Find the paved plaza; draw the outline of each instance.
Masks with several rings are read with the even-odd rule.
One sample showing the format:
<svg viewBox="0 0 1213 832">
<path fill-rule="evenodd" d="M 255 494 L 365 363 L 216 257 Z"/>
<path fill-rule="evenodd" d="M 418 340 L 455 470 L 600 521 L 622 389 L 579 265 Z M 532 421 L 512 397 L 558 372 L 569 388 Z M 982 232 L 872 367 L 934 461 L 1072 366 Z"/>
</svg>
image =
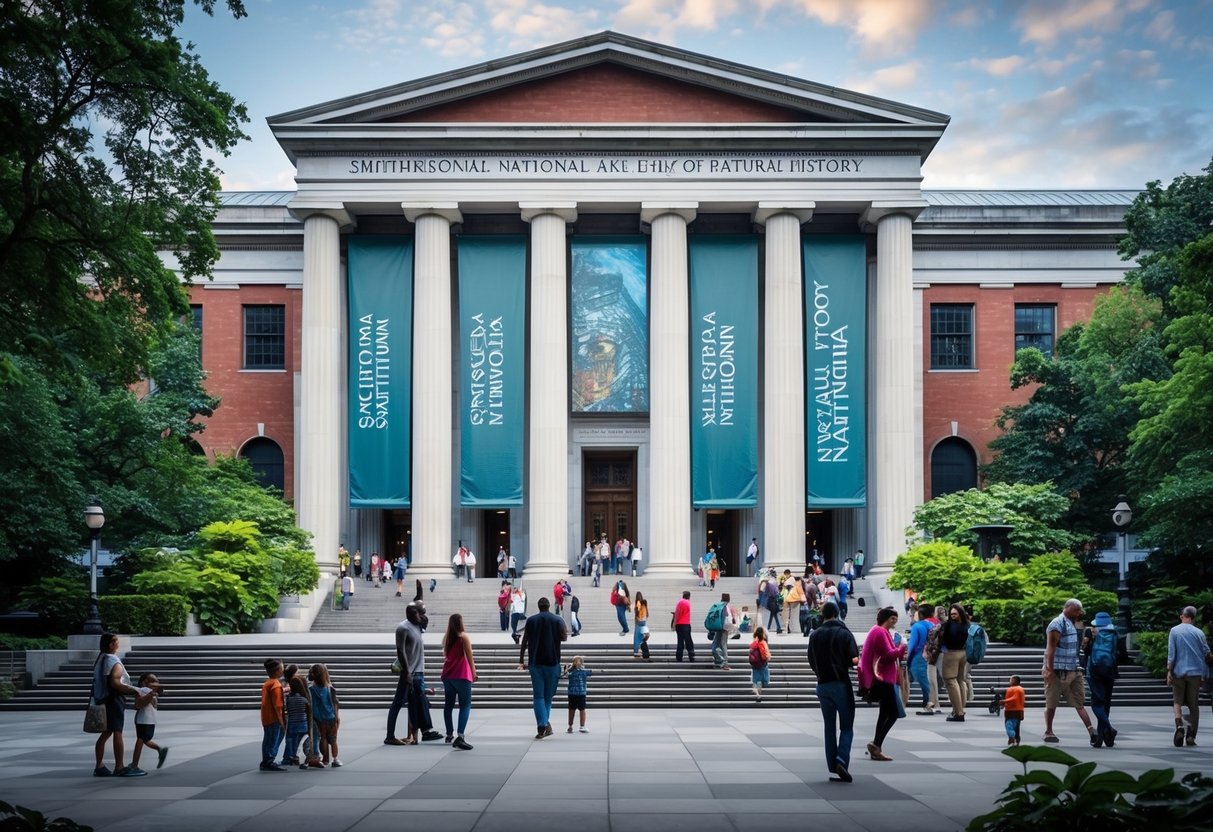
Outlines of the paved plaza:
<svg viewBox="0 0 1213 832">
<path fill-rule="evenodd" d="M 147 778 L 93 778 L 93 737 L 80 732 L 82 713 L 0 713 L 0 799 L 94 826 L 97 830 L 199 832 L 277 828 L 372 831 L 413 829 L 442 832 L 542 829 L 738 832 L 803 827 L 821 820 L 833 832 L 848 830 L 959 829 L 973 816 L 985 812 L 1019 766 L 998 753 L 1005 743 L 1001 719 L 973 709 L 964 725 L 912 715 L 897 724 L 884 747 L 895 761 L 877 764 L 866 759 L 863 746 L 871 736 L 877 710 L 861 706 L 852 761 L 853 785 L 832 782 L 824 768 L 821 714 L 815 710 L 765 710 L 759 705 L 727 710 L 590 710 L 588 734 L 564 734 L 565 712 L 554 712 L 555 736 L 536 742 L 530 710 L 474 710 L 467 736 L 475 750 L 461 753 L 440 742 L 411 747 L 382 746 L 386 710 L 347 710 L 339 738 L 344 768 L 276 773 L 257 771 L 261 733 L 257 711 L 161 711 L 157 739 L 171 748 L 164 769 L 154 770 L 155 753 L 144 754 Z M 1085 733 L 1073 712 L 1060 712 L 1056 727 L 1067 752 L 1135 773 L 1169 766 L 1181 771 L 1213 771 L 1213 731 L 1199 748 L 1172 748 L 1169 708 L 1125 708 L 1114 712 L 1121 735 L 1115 749 L 1094 750 L 1081 741 Z M 1038 741 L 1042 725 L 1041 710 L 1029 710 L 1024 741 Z M 128 760 L 135 736 L 127 731 Z"/>
</svg>

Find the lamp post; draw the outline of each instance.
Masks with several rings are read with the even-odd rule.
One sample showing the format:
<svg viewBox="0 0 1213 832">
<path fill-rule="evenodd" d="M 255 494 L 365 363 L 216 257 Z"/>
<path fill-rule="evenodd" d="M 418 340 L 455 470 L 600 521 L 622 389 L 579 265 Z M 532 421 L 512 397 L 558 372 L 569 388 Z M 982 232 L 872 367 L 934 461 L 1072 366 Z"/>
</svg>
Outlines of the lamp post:
<svg viewBox="0 0 1213 832">
<path fill-rule="evenodd" d="M 1118 529 L 1120 562 L 1119 583 L 1117 588 L 1118 604 L 1118 627 L 1123 635 L 1127 635 L 1132 627 L 1129 592 L 1127 581 L 1127 537 L 1126 528 L 1132 519 L 1132 511 L 1124 495 L 1121 495 L 1117 504 L 1112 511 L 1112 521 Z"/>
<path fill-rule="evenodd" d="M 104 511 L 95 499 L 84 510 L 84 521 L 90 532 L 90 592 L 88 616 L 84 623 L 83 630 L 84 634 L 93 634 L 98 635 L 104 632 L 99 612 L 97 593 L 97 573 L 98 551 L 100 533 L 105 521 Z"/>
</svg>

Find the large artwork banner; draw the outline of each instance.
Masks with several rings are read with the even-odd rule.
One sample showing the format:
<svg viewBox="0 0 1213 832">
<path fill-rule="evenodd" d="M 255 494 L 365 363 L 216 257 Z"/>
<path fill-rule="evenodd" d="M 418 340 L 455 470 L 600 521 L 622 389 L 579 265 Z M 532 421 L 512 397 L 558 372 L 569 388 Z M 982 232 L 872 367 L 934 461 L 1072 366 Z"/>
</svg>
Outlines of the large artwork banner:
<svg viewBox="0 0 1213 832">
<path fill-rule="evenodd" d="M 866 273 L 866 241 L 862 235 L 808 235 L 803 238 L 805 297 L 807 507 L 812 508 L 836 508 L 866 506 Z"/>
<path fill-rule="evenodd" d="M 476 237 L 468 236 L 458 240 L 460 363 L 461 481 L 461 505 L 482 508 L 501 508 L 523 505 L 523 468 L 525 396 L 526 238 L 513 236 Z"/>
<path fill-rule="evenodd" d="M 571 410 L 575 413 L 643 413 L 648 411 L 649 401 L 647 262 L 647 241 L 642 235 L 621 237 L 578 237 L 573 240 L 570 280 L 571 368 Z"/>
<path fill-rule="evenodd" d="M 413 239 L 396 236 L 350 237 L 348 248 L 348 435 L 350 507 L 359 508 L 409 508 L 411 499 L 411 382 L 413 311 Z"/>
<path fill-rule="evenodd" d="M 700 508 L 743 508 L 757 505 L 758 450 L 758 242 L 753 236 L 719 236 L 692 237 L 689 250 L 690 304 L 692 504 Z"/>
</svg>

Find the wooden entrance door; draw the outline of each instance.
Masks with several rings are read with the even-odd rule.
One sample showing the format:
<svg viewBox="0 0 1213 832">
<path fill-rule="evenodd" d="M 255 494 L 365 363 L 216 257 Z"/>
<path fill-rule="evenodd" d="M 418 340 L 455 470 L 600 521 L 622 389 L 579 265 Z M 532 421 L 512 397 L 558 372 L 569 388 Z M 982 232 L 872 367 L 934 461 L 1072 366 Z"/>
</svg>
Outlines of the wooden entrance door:
<svg viewBox="0 0 1213 832">
<path fill-rule="evenodd" d="M 612 546 L 620 536 L 636 542 L 636 452 L 586 452 L 583 459 L 583 481 L 584 501 L 583 540 L 599 540 L 604 533 Z"/>
</svg>

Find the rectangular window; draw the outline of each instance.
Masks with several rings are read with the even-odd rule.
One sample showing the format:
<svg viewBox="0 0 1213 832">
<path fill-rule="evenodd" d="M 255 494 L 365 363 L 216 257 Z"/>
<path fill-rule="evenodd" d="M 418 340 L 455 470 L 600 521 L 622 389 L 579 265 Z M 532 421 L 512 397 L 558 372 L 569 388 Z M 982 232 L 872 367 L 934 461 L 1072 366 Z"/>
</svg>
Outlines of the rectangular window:
<svg viewBox="0 0 1213 832">
<path fill-rule="evenodd" d="M 973 353 L 973 304 L 932 304 L 930 308 L 930 369 L 970 369 L 974 368 Z"/>
<path fill-rule="evenodd" d="M 244 305 L 244 369 L 260 370 L 285 369 L 285 308 L 281 305 Z"/>
<path fill-rule="evenodd" d="M 198 358 L 200 365 L 202 362 L 202 346 L 203 324 L 203 305 L 191 304 L 191 324 L 193 329 L 197 335 L 198 341 Z"/>
<path fill-rule="evenodd" d="M 1055 306 L 1038 304 L 1015 304 L 1015 351 L 1029 347 L 1036 347 L 1046 356 L 1051 356 L 1054 344 Z"/>
</svg>

